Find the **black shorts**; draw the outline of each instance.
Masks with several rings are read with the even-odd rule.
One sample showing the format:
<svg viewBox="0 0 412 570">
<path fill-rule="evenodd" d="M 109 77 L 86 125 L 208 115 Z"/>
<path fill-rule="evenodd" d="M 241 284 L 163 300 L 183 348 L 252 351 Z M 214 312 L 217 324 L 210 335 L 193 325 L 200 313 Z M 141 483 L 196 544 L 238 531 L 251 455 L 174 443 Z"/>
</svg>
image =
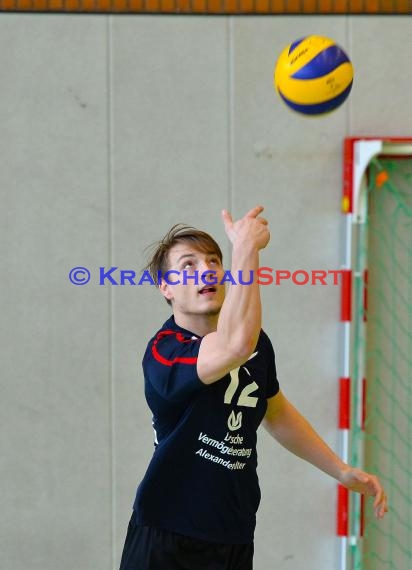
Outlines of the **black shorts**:
<svg viewBox="0 0 412 570">
<path fill-rule="evenodd" d="M 192 538 L 161 529 L 137 525 L 135 521 L 135 513 L 133 513 L 129 523 L 120 566 L 120 570 L 253 570 L 253 543 L 247 544 L 219 544 Z"/>
</svg>

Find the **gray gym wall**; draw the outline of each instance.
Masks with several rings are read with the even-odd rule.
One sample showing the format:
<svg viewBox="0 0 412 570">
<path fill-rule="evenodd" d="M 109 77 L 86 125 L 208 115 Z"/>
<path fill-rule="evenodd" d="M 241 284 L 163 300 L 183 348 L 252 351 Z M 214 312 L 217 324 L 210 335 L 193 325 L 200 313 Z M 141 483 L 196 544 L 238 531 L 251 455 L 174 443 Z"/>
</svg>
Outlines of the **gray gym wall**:
<svg viewBox="0 0 412 570">
<path fill-rule="evenodd" d="M 381 135 L 412 136 L 411 94 L 412 20 L 401 17 L 182 17 L 1 14 L 0 19 L 1 86 L 0 133 L 1 242 L 2 276 L 1 317 L 2 374 L 1 379 L 1 468 L 0 567 L 5 570 L 116 570 L 137 485 L 154 449 L 151 416 L 145 404 L 140 363 L 147 340 L 168 316 L 168 308 L 153 287 L 98 285 L 99 266 L 140 271 L 144 263 L 143 249 L 179 220 L 208 230 L 221 242 L 228 261 L 229 248 L 220 220 L 220 210 L 226 206 L 238 217 L 255 204 L 263 203 L 273 236 L 261 262 L 276 269 L 338 269 L 341 263 L 342 242 L 340 204 L 343 137 L 350 135 Z M 339 287 L 283 285 L 263 287 L 264 325 L 275 346 L 281 388 L 334 449 L 338 449 L 337 414 L 337 380 L 339 376 Z M 256 570 L 330 570 L 338 568 L 338 540 L 335 536 L 335 481 L 284 451 L 263 432 L 259 443 L 262 498 L 256 535 Z M 347 49 L 355 66 L 355 81 L 351 96 L 340 110 L 323 118 L 307 119 L 290 112 L 273 92 L 272 73 L 276 58 L 286 44 L 311 32 L 331 37 Z M 74 266 L 86 266 L 92 274 L 86 286 L 72 286 L 67 275 Z"/>
</svg>

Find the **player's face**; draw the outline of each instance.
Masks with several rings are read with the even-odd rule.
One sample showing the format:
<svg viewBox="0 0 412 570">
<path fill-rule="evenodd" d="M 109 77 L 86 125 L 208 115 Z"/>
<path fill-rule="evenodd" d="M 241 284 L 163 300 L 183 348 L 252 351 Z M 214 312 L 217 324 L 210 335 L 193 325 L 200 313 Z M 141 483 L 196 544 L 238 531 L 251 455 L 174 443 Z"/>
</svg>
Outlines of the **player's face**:
<svg viewBox="0 0 412 570">
<path fill-rule="evenodd" d="M 206 253 L 196 250 L 191 243 L 181 243 L 174 246 L 170 249 L 168 259 L 168 270 L 172 272 L 165 275 L 168 281 L 176 284 L 169 284 L 164 280 L 160 288 L 164 296 L 172 302 L 173 311 L 178 313 L 200 315 L 217 315 L 221 308 L 225 294 L 225 286 L 219 284 L 223 277 L 224 271 L 219 256 L 215 253 Z"/>
</svg>

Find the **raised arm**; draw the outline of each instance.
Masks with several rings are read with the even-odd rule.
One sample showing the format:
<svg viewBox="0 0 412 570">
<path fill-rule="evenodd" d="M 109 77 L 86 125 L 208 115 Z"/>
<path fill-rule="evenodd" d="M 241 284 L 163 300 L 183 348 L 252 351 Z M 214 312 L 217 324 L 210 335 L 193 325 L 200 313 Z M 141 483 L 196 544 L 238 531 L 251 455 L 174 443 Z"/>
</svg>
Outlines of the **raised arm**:
<svg viewBox="0 0 412 570">
<path fill-rule="evenodd" d="M 268 399 L 268 407 L 263 423 L 268 432 L 284 447 L 299 457 L 307 461 L 334 478 L 350 490 L 374 497 L 374 510 L 376 518 L 382 518 L 388 510 L 385 492 L 378 478 L 359 469 L 349 466 L 340 459 L 316 432 L 310 424 L 286 398 L 280 391 L 275 397 Z"/>
<path fill-rule="evenodd" d="M 232 275 L 236 278 L 240 270 L 245 275 L 249 275 L 249 271 L 253 271 L 254 281 L 251 285 L 236 284 L 229 287 L 226 297 L 219 315 L 216 331 L 208 334 L 202 339 L 197 364 L 198 375 L 202 381 L 208 384 L 220 379 L 230 371 L 245 362 L 252 353 L 256 345 L 261 328 L 261 304 L 259 286 L 257 282 L 257 271 L 259 267 L 259 251 L 268 245 L 270 235 L 266 220 L 259 217 L 264 207 L 258 206 L 249 211 L 244 217 L 234 223 L 230 214 L 224 210 L 222 214 L 226 232 L 232 244 L 232 260 L 231 269 Z"/>
</svg>

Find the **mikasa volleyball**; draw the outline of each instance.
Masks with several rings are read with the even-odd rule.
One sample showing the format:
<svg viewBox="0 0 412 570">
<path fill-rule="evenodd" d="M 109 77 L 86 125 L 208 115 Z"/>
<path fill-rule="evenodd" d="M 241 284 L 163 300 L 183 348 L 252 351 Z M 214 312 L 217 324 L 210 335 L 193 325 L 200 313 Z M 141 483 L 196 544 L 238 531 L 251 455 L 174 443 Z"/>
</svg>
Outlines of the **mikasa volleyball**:
<svg viewBox="0 0 412 570">
<path fill-rule="evenodd" d="M 345 101 L 351 91 L 353 79 L 353 67 L 345 51 L 331 39 L 317 35 L 311 35 L 295 41 L 284 49 L 277 60 L 274 73 L 274 85 L 282 100 L 294 111 L 307 115 L 322 115 L 335 110 Z"/>
</svg>

